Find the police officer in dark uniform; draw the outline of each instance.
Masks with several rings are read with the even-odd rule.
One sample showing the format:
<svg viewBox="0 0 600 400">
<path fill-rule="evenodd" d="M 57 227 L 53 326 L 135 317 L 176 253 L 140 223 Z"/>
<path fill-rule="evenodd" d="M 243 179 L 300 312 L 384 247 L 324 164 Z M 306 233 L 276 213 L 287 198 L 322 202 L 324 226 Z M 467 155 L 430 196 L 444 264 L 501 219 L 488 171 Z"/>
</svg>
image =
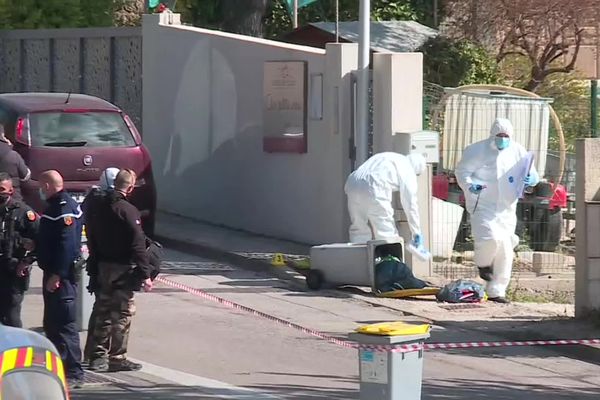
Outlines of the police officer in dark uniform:
<svg viewBox="0 0 600 400">
<path fill-rule="evenodd" d="M 0 171 L 6 172 L 12 178 L 14 191 L 13 197 L 18 200 L 22 200 L 20 186 L 21 182 L 29 181 L 31 173 L 20 154 L 13 150 L 12 144 L 5 136 L 4 126 L 0 123 Z"/>
<path fill-rule="evenodd" d="M 134 312 L 134 292 L 143 289 L 148 292 L 153 288 L 152 275 L 153 269 L 147 252 L 146 237 L 141 227 L 141 214 L 127 199 L 135 187 L 136 175 L 132 170 L 122 169 L 115 178 L 114 191 L 107 197 L 106 204 L 101 210 L 101 215 L 90 239 L 90 248 L 98 262 L 98 273 L 99 289 L 96 295 L 96 320 L 93 340 L 97 343 L 89 365 L 90 370 L 102 372 L 109 371 L 135 371 L 141 369 L 142 365 L 127 359 L 128 341 L 131 323 Z"/>
<path fill-rule="evenodd" d="M 62 358 L 67 379 L 71 387 L 81 387 L 83 383 L 83 370 L 81 364 L 81 353 L 79 336 L 76 325 L 76 315 L 77 281 L 75 265 L 81 256 L 82 213 L 78 204 L 64 189 L 63 177 L 56 171 L 51 170 L 41 174 L 39 179 L 40 187 L 40 197 L 48 203 L 47 207 L 40 219 L 40 224 L 37 245 L 38 264 L 44 272 L 43 283 L 44 313 L 43 327 L 47 337 L 56 347 Z"/>
<path fill-rule="evenodd" d="M 98 272 L 97 251 L 93 247 L 94 241 L 90 239 L 94 234 L 94 228 L 102 217 L 100 210 L 103 206 L 109 193 L 114 190 L 114 180 L 119 172 L 119 168 L 111 167 L 104 170 L 101 175 L 97 186 L 93 187 L 86 196 L 81 206 L 83 213 L 86 234 L 88 239 L 89 256 L 86 263 L 86 267 L 90 280 L 87 288 L 90 293 L 95 295 L 98 290 Z M 88 329 L 88 333 L 84 349 L 83 356 L 84 362 L 89 361 L 96 345 L 93 339 L 94 336 L 96 315 L 96 303 L 95 303 L 89 318 Z"/>
<path fill-rule="evenodd" d="M 94 226 L 101 222 L 102 217 L 99 209 L 103 207 L 108 194 L 114 190 L 114 181 L 120 170 L 115 167 L 109 167 L 102 172 L 97 186 L 92 187 L 82 203 L 80 208 L 82 209 L 86 233 L 88 240 L 88 247 L 93 246 L 94 242 L 88 238 L 94 234 Z M 90 277 L 90 285 L 88 289 L 93 295 L 97 288 L 97 260 L 95 260 L 95 249 L 89 249 L 90 257 L 87 261 L 87 270 Z"/>
<path fill-rule="evenodd" d="M 29 285 L 29 270 L 33 259 L 31 252 L 38 228 L 38 218 L 34 211 L 25 204 L 13 198 L 14 190 L 10 175 L 1 171 L 0 176 L 0 324 L 21 328 L 21 307 L 25 292 Z"/>
</svg>

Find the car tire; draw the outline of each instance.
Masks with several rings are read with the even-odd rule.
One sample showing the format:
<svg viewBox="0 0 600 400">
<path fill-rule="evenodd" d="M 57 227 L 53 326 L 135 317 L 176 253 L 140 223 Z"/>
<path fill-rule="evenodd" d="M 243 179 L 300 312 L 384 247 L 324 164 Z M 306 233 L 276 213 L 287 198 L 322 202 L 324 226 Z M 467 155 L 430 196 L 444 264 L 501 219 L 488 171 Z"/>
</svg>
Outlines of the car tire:
<svg viewBox="0 0 600 400">
<path fill-rule="evenodd" d="M 563 219 L 562 211 L 559 207 L 558 209 L 550 211 L 548 215 L 546 238 L 545 245 L 546 243 L 546 251 L 554 252 L 560 243 L 561 235 L 562 237 Z"/>
<path fill-rule="evenodd" d="M 543 213 L 537 214 L 540 216 L 533 222 L 533 226 L 531 238 L 531 248 L 535 251 L 554 252 L 560 243 L 562 228 L 562 220 L 563 218 L 561 209 L 557 209 L 553 210 L 543 210 Z"/>
</svg>

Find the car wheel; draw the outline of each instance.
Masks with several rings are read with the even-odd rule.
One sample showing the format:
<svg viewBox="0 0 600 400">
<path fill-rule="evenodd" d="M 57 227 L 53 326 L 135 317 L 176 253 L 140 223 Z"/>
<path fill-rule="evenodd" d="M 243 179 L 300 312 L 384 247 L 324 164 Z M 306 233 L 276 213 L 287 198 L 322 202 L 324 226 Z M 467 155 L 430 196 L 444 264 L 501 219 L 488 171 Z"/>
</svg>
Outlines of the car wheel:
<svg viewBox="0 0 600 400">
<path fill-rule="evenodd" d="M 562 231 L 563 216 L 561 208 L 556 211 L 550 211 L 548 215 L 548 219 L 546 227 L 547 230 L 546 235 L 546 239 L 545 243 L 546 251 L 552 252 L 556 250 L 560 242 Z"/>
<path fill-rule="evenodd" d="M 543 210 L 543 213 L 536 213 L 536 219 L 533 223 L 532 235 L 531 236 L 532 243 L 531 247 L 535 251 L 554 252 L 559 244 L 560 242 L 562 226 L 562 210 L 559 209 L 555 210 Z"/>
</svg>

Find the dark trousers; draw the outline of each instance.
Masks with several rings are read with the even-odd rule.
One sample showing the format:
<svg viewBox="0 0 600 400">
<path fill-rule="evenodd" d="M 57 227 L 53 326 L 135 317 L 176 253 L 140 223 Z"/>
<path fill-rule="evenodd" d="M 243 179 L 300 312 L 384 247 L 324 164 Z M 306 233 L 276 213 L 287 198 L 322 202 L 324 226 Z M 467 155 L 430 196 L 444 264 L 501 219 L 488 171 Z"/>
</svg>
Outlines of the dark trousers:
<svg viewBox="0 0 600 400">
<path fill-rule="evenodd" d="M 22 328 L 21 313 L 21 309 L 24 296 L 24 292 L 7 281 L 0 283 L 0 323 L 7 326 Z"/>
<path fill-rule="evenodd" d="M 81 365 L 81 352 L 79 335 L 76 325 L 76 310 L 77 284 L 67 279 L 62 279 L 60 286 L 55 292 L 51 293 L 46 290 L 46 284 L 48 277 L 44 273 L 43 286 L 44 312 L 43 322 L 44 330 L 48 339 L 55 345 L 62 359 L 65 368 L 65 372 L 68 379 L 83 379 L 83 371 Z"/>
<path fill-rule="evenodd" d="M 99 270 L 99 276 L 100 290 L 96 293 L 95 312 L 95 322 L 93 339 L 95 346 L 92 356 L 92 360 L 96 359 L 107 358 L 111 361 L 118 361 L 126 359 L 130 329 L 132 318 L 135 313 L 134 293 L 129 287 L 123 287 L 123 275 L 131 269 L 130 265 L 107 263 L 100 263 Z"/>
</svg>

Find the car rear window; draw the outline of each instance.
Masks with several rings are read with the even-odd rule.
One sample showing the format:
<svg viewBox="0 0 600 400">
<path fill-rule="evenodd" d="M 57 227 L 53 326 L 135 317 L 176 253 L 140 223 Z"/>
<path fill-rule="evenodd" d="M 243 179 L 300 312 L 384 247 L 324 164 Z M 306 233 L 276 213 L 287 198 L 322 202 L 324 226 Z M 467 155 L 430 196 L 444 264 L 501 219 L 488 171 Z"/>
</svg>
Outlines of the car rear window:
<svg viewBox="0 0 600 400">
<path fill-rule="evenodd" d="M 114 112 L 45 112 L 30 114 L 29 119 L 31 142 L 33 146 L 64 147 L 130 147 L 135 146 L 135 141 L 121 114 Z"/>
</svg>

